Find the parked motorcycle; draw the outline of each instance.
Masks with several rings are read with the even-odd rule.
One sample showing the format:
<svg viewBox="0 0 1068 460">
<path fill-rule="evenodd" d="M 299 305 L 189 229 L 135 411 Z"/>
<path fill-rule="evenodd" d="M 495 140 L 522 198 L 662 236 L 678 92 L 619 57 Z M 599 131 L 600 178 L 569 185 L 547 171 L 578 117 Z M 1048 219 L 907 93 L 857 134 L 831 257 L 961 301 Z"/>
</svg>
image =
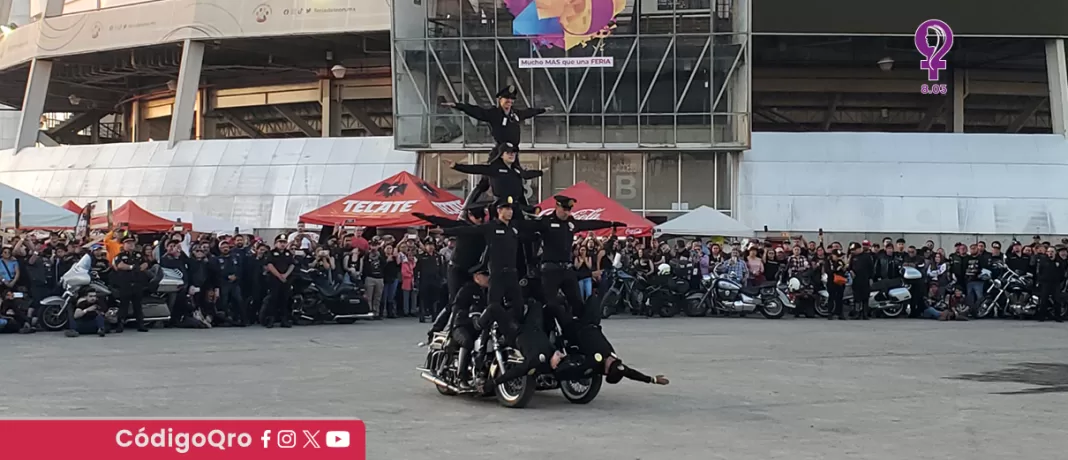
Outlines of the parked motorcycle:
<svg viewBox="0 0 1068 460">
<path fill-rule="evenodd" d="M 913 295 L 910 287 L 923 278 L 921 272 L 913 267 L 904 267 L 900 278 L 882 280 L 872 283 L 869 301 L 869 308 L 873 311 L 881 312 L 884 317 L 891 318 L 899 316 L 906 310 Z M 824 316 L 828 315 L 829 297 L 829 292 L 825 288 L 819 292 L 821 299 L 817 304 L 817 314 Z M 853 302 L 852 285 L 847 285 L 843 299 L 846 304 Z M 915 295 L 923 295 L 921 292 Z"/>
<path fill-rule="evenodd" d="M 683 278 L 672 272 L 671 267 L 667 264 L 661 264 L 657 273 L 650 280 L 644 292 L 645 303 L 642 308 L 642 313 L 650 317 L 657 313 L 662 317 L 672 317 L 676 315 L 686 306 L 687 296 L 690 291 L 689 279 Z"/>
<path fill-rule="evenodd" d="M 70 320 L 69 310 L 74 308 L 82 289 L 88 287 L 97 292 L 98 296 L 106 298 L 109 305 L 117 305 L 118 301 L 112 294 L 111 289 L 91 274 L 87 260 L 83 259 L 61 277 L 60 284 L 63 288 L 63 294 L 59 296 L 51 296 L 41 300 L 40 322 L 46 330 L 56 331 L 66 329 Z M 183 274 L 178 270 L 168 269 L 155 265 L 145 273 L 149 278 L 145 293 L 142 298 L 142 307 L 145 324 L 168 321 L 170 317 L 169 298 L 173 295 L 180 295 L 184 283 Z M 132 307 L 127 313 L 127 323 L 135 321 Z"/>
<path fill-rule="evenodd" d="M 711 270 L 711 275 L 704 277 L 701 291 L 688 294 L 686 300 L 686 315 L 691 316 L 706 316 L 710 310 L 724 316 L 736 314 L 742 317 L 758 311 L 767 319 L 780 319 L 785 313 L 784 305 L 775 291 L 776 282 L 772 281 L 766 282 L 758 286 L 744 286 L 736 280 L 725 274 L 722 262 Z"/>
<path fill-rule="evenodd" d="M 610 287 L 601 299 L 601 310 L 603 318 L 609 318 L 614 314 L 628 311 L 634 315 L 644 314 L 645 306 L 645 290 L 648 284 L 644 276 L 639 274 L 635 276 L 622 269 L 617 269 L 610 272 Z"/>
<path fill-rule="evenodd" d="M 829 313 L 826 303 L 821 302 L 821 298 L 816 291 L 816 287 L 811 281 L 811 273 L 807 276 L 792 277 L 788 280 L 784 282 L 775 283 L 775 291 L 777 299 L 786 309 L 793 310 L 802 306 L 807 302 L 812 303 L 814 312 L 819 316 L 826 317 Z"/>
<path fill-rule="evenodd" d="M 294 295 L 292 301 L 294 322 L 305 321 L 315 323 L 334 321 L 340 324 L 351 324 L 360 319 L 371 319 L 374 315 L 365 297 L 363 287 L 340 283 L 314 269 L 299 269 L 294 279 L 293 288 Z"/>
</svg>

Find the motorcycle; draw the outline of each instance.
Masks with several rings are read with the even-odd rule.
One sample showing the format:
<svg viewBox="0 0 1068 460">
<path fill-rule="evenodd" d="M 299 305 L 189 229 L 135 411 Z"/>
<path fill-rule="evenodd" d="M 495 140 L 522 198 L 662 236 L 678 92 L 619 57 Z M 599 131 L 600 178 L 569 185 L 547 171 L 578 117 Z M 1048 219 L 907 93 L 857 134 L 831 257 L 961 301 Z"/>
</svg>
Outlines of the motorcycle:
<svg viewBox="0 0 1068 460">
<path fill-rule="evenodd" d="M 623 269 L 616 269 L 610 273 L 611 281 L 610 287 L 601 300 L 601 306 L 602 318 L 608 318 L 617 313 L 628 311 L 635 315 L 642 314 L 645 309 L 645 291 L 648 285 L 643 275 L 633 276 Z"/>
<path fill-rule="evenodd" d="M 481 393 L 477 390 L 479 382 L 484 382 L 513 366 L 519 365 L 524 361 L 518 350 L 502 345 L 503 338 L 495 323 L 490 330 L 484 330 L 475 343 L 473 356 L 468 356 L 467 351 L 453 344 L 451 338 L 452 321 L 442 332 L 434 333 L 427 345 L 427 354 L 420 376 L 434 384 L 440 394 L 450 396 L 460 394 L 480 394 L 484 396 L 494 396 L 502 406 L 513 408 L 522 408 L 528 405 L 537 390 L 536 376 L 527 375 L 499 385 L 495 387 L 487 388 Z M 472 321 L 478 321 L 478 313 L 472 313 Z M 461 375 L 471 376 L 468 381 L 461 381 Z M 465 372 L 460 373 L 460 366 L 466 367 Z"/>
<path fill-rule="evenodd" d="M 814 283 L 811 280 L 811 271 L 799 276 L 791 277 L 788 281 L 776 283 L 775 287 L 775 291 L 777 299 L 786 309 L 795 310 L 799 305 L 810 301 L 813 305 L 813 310 L 807 311 L 815 311 L 816 315 L 826 317 L 829 313 L 826 303 L 820 302 L 820 297 L 816 292 Z"/>
<path fill-rule="evenodd" d="M 99 297 L 106 297 L 110 305 L 114 306 L 119 303 L 112 295 L 112 290 L 90 272 L 87 259 L 83 259 L 61 277 L 60 284 L 64 290 L 61 296 L 51 296 L 41 300 L 40 322 L 46 330 L 58 331 L 66 328 L 71 318 L 70 312 L 75 306 L 81 290 L 86 287 L 97 292 Z M 178 270 L 168 269 L 155 265 L 145 272 L 149 279 L 145 294 L 142 299 L 142 307 L 145 323 L 164 322 L 170 319 L 169 298 L 173 295 L 179 295 L 184 283 L 183 274 Z M 131 307 L 127 314 L 127 323 L 135 321 Z"/>
<path fill-rule="evenodd" d="M 906 310 L 913 295 L 911 287 L 923 278 L 921 272 L 913 267 L 904 267 L 901 272 L 902 277 L 882 280 L 872 283 L 869 301 L 869 308 L 873 311 L 881 311 L 884 317 L 891 318 L 899 316 Z M 829 299 L 829 292 L 825 288 L 819 292 L 821 300 L 816 305 L 818 314 L 825 317 L 828 313 Z M 848 303 L 853 301 L 852 285 L 848 285 L 845 290 L 844 302 Z M 923 293 L 916 293 L 917 296 Z"/>
<path fill-rule="evenodd" d="M 701 291 L 688 294 L 686 300 L 686 315 L 691 316 L 705 316 L 709 311 L 713 311 L 720 315 L 738 314 L 741 318 L 758 310 L 766 319 L 777 319 L 782 317 L 785 313 L 784 303 L 778 298 L 775 281 L 769 281 L 757 286 L 744 286 L 728 275 L 722 269 L 725 263 L 719 263 L 711 271 L 712 275 L 703 278 Z"/>
<path fill-rule="evenodd" d="M 662 317 L 672 317 L 678 314 L 686 304 L 686 299 L 690 289 L 689 281 L 674 274 L 661 271 L 649 283 L 644 292 L 645 303 L 642 307 L 642 313 L 649 317 L 658 314 Z"/>
<path fill-rule="evenodd" d="M 293 283 L 293 316 L 294 322 L 305 321 L 315 323 L 334 321 L 340 324 L 353 324 L 359 319 L 370 319 L 374 316 L 364 295 L 363 287 L 339 283 L 313 269 L 299 269 Z"/>
</svg>

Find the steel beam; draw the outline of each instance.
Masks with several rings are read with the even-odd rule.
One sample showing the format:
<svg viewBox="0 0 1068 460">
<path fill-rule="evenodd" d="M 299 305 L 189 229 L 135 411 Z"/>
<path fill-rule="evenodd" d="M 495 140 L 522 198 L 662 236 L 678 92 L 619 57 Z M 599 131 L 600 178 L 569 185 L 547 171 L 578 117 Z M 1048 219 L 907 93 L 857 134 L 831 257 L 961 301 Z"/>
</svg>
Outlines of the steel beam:
<svg viewBox="0 0 1068 460">
<path fill-rule="evenodd" d="M 47 133 L 43 131 L 38 131 L 38 137 L 37 142 L 46 147 L 56 147 L 60 145 L 56 140 Z"/>
<path fill-rule="evenodd" d="M 1020 130 L 1027 122 L 1048 100 L 1048 98 L 1038 98 L 1024 108 L 1009 125 L 1006 131 L 1008 133 L 1018 133 Z"/>
<path fill-rule="evenodd" d="M 53 66 L 52 61 L 35 59 L 31 63 L 24 96 L 18 131 L 16 133 L 15 145 L 14 149 L 16 153 L 22 149 L 34 146 L 38 140 L 40 129 L 40 121 L 42 117 Z"/>
<path fill-rule="evenodd" d="M 276 105 L 273 108 L 277 111 L 287 120 L 294 124 L 297 129 L 309 137 L 319 137 L 321 132 L 311 127 L 306 121 L 290 108 L 286 106 Z"/>
<path fill-rule="evenodd" d="M 1049 98 L 1052 122 L 1052 130 L 1054 134 L 1068 135 L 1068 65 L 1066 61 L 1065 44 L 1063 39 L 1048 39 L 1045 47 L 1048 87 L 1047 94 Z"/>
<path fill-rule="evenodd" d="M 376 136 L 383 136 L 387 135 L 386 131 L 379 126 L 370 115 L 353 101 L 342 101 L 342 106 L 355 118 L 360 122 L 371 135 Z"/>
<path fill-rule="evenodd" d="M 236 115 L 226 110 L 218 110 L 215 112 L 226 121 L 252 139 L 260 139 L 266 137 L 263 133 Z"/>
<path fill-rule="evenodd" d="M 199 89 L 205 49 L 204 43 L 192 41 L 187 39 L 184 43 L 171 118 L 168 143 L 172 149 L 179 141 L 190 140 L 193 136 L 196 102 Z"/>
<path fill-rule="evenodd" d="M 842 97 L 841 93 L 835 93 L 831 98 L 828 107 L 826 117 L 821 127 L 821 131 L 828 131 L 833 121 L 834 115 L 840 102 L 841 102 Z"/>
<path fill-rule="evenodd" d="M 70 135 L 75 134 L 93 125 L 103 117 L 108 114 L 105 110 L 94 109 L 84 112 L 75 114 L 62 123 L 47 131 L 47 135 L 52 138 L 61 140 Z"/>
</svg>

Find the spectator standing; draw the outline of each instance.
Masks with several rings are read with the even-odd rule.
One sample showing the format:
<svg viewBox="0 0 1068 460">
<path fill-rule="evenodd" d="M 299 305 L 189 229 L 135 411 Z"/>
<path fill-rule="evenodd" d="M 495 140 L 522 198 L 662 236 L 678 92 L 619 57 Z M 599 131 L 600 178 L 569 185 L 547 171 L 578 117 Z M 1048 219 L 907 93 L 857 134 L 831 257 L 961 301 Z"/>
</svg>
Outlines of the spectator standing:
<svg viewBox="0 0 1068 460">
<path fill-rule="evenodd" d="M 397 289 L 400 278 L 400 261 L 399 256 L 394 247 L 388 243 L 385 243 L 384 248 L 383 272 L 384 286 L 383 297 L 382 301 L 383 305 L 383 311 L 388 318 L 397 318 L 397 313 L 396 303 L 397 295 Z"/>
<path fill-rule="evenodd" d="M 574 261 L 574 268 L 576 272 L 576 277 L 582 299 L 585 300 L 592 296 L 593 282 L 592 278 L 593 268 L 593 261 L 588 252 L 587 248 L 583 246 L 578 246 Z"/>
<path fill-rule="evenodd" d="M 416 263 L 415 272 L 418 282 L 419 315 L 420 322 L 424 322 L 429 318 L 437 317 L 437 303 L 441 296 L 441 288 L 445 278 L 446 260 L 433 241 L 427 241 L 424 246 L 424 253 L 420 255 Z"/>
</svg>

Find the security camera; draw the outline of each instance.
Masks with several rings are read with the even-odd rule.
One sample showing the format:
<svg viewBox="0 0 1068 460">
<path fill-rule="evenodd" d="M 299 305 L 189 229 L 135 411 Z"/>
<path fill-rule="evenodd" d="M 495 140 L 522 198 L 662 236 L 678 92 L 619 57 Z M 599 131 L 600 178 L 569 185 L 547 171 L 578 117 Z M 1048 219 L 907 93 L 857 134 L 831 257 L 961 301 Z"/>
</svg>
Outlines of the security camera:
<svg viewBox="0 0 1068 460">
<path fill-rule="evenodd" d="M 341 79 L 345 77 L 347 69 L 343 66 L 339 65 L 334 65 L 330 70 L 331 74 L 337 79 Z"/>
<path fill-rule="evenodd" d="M 877 62 L 878 67 L 883 71 L 888 71 L 892 70 L 895 61 L 890 57 L 884 57 Z"/>
<path fill-rule="evenodd" d="M 76 106 L 81 104 L 82 100 L 80 97 L 74 94 L 70 94 L 72 95 L 69 95 L 68 100 L 70 104 Z"/>
<path fill-rule="evenodd" d="M 178 84 L 176 80 L 172 79 L 171 79 L 167 81 L 166 85 L 169 91 L 176 91 Z"/>
</svg>

